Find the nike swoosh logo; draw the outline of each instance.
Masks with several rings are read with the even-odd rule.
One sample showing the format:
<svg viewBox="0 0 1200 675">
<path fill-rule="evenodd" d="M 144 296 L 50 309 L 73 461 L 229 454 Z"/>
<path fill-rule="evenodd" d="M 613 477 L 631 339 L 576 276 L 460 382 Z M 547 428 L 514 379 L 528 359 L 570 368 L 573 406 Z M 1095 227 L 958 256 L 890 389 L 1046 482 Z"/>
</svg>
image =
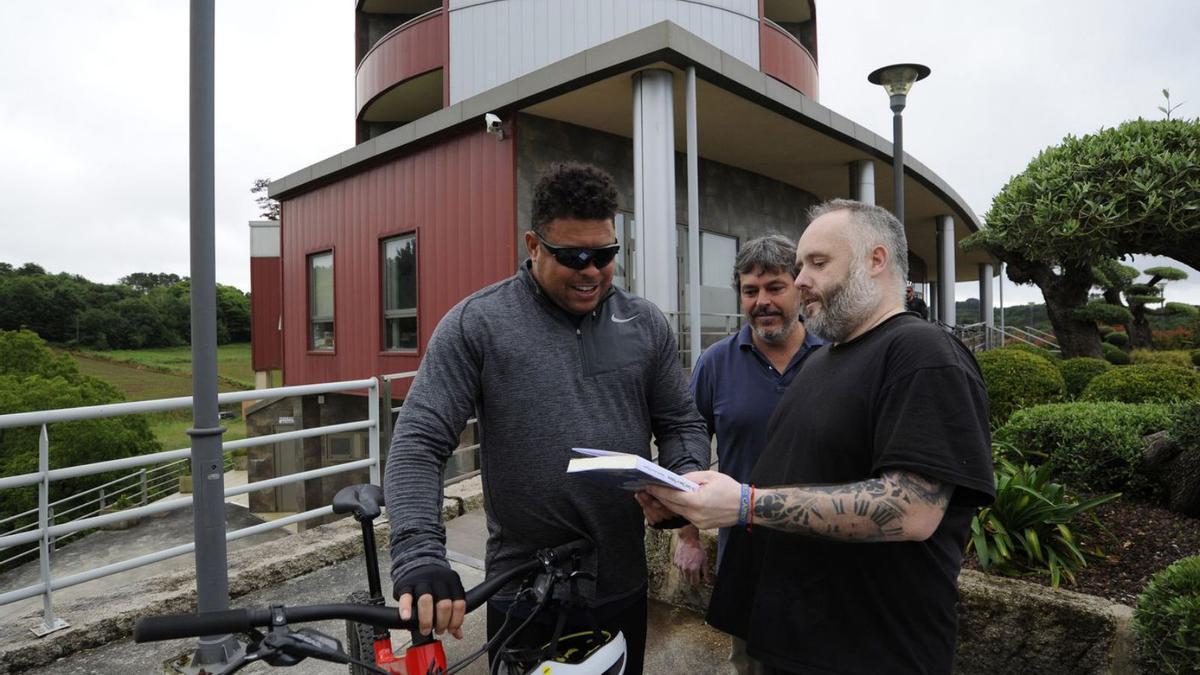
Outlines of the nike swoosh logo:
<svg viewBox="0 0 1200 675">
<path fill-rule="evenodd" d="M 626 323 L 633 320 L 637 318 L 641 314 L 636 314 L 631 316 L 627 318 L 618 318 L 615 313 L 610 316 L 613 323 Z"/>
</svg>

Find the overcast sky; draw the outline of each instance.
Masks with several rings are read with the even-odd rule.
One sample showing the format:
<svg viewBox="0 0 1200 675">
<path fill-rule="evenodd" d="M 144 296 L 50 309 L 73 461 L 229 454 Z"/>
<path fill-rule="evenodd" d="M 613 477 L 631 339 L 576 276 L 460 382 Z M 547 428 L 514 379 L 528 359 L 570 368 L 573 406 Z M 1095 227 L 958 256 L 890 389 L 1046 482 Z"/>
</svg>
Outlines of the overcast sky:
<svg viewBox="0 0 1200 675">
<path fill-rule="evenodd" d="M 864 79 L 878 65 L 911 61 L 930 65 L 934 74 L 914 87 L 905 114 L 905 148 L 949 182 L 982 218 L 994 194 L 1040 150 L 1070 133 L 1081 135 L 1137 117 L 1160 118 L 1161 88 L 1169 88 L 1182 116 L 1200 116 L 1200 1 L 1152 0 L 1143 3 L 1109 0 L 1015 0 L 1011 2 L 828 0 L 817 3 L 821 103 L 890 138 L 891 120 L 884 92 Z M 187 127 L 188 3 L 183 0 L 109 0 L 50 2 L 4 0 L 0 14 L 0 261 L 18 265 L 29 262 L 108 283 L 134 271 L 188 273 Z M 352 146 L 354 121 L 353 3 L 344 0 L 226 0 L 217 2 L 216 185 L 217 280 L 249 290 L 248 221 L 258 217 L 250 187 L 256 177 L 280 177 Z M 1168 285 L 1167 299 L 1200 304 L 1200 273 L 1189 269 L 1190 279 Z M 1005 284 L 1005 305 L 1042 300 L 1036 288 Z M 978 296 L 975 284 L 959 284 L 958 298 Z M 1139 257 L 1133 264 L 1141 268 L 1175 262 Z"/>
</svg>

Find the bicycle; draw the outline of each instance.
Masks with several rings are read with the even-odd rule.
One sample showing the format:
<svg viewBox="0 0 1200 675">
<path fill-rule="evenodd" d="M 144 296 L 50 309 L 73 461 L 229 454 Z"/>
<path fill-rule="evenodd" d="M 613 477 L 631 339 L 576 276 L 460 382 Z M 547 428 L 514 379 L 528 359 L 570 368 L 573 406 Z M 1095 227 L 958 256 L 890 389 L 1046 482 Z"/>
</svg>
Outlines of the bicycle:
<svg viewBox="0 0 1200 675">
<path fill-rule="evenodd" d="M 137 643 L 232 633 L 245 634 L 250 638 L 246 650 L 219 674 L 233 673 L 259 660 L 277 668 L 293 666 L 310 657 L 349 666 L 351 674 L 382 673 L 386 675 L 450 675 L 470 665 L 494 645 L 490 641 L 457 663 L 448 666 L 440 640 L 419 633 L 416 617 L 401 621 L 397 607 L 385 605 L 378 570 L 373 521 L 381 513 L 382 491 L 372 484 L 345 487 L 334 496 L 334 512 L 351 514 L 361 525 L 368 573 L 368 591 L 351 592 L 346 603 L 230 610 L 193 614 L 145 617 L 135 622 L 134 639 Z M 503 663 L 509 672 L 524 673 L 548 672 L 585 675 L 621 675 L 624 671 L 626 647 L 624 637 L 619 631 L 613 634 L 595 629 L 561 636 L 563 608 L 581 601 L 575 581 L 592 577 L 579 569 L 580 557 L 591 550 L 590 542 L 580 541 L 538 551 L 532 560 L 488 579 L 466 592 L 467 612 L 475 610 L 511 581 L 523 578 L 518 597 L 532 599 L 535 608 L 499 647 L 491 671 L 496 674 Z M 553 605 L 559 605 L 560 617 L 553 639 L 536 650 L 508 649 L 508 645 L 540 612 Z M 340 641 L 311 627 L 292 630 L 289 624 L 326 620 L 346 620 L 347 653 Z M 401 654 L 395 654 L 388 629 L 410 630 L 413 643 Z M 567 585 L 567 600 L 555 600 L 555 590 Z M 505 637 L 510 613 L 495 638 Z"/>
</svg>

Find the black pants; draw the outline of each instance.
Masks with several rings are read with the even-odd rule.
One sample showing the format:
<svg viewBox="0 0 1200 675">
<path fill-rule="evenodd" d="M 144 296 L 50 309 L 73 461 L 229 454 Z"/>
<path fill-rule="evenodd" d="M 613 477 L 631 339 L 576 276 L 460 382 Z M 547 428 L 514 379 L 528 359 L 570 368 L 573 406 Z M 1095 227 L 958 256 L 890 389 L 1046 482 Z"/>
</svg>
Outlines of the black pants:
<svg viewBox="0 0 1200 675">
<path fill-rule="evenodd" d="M 598 628 L 614 633 L 619 630 L 625 637 L 627 648 L 626 675 L 642 675 L 647 625 L 647 600 L 645 588 L 633 598 L 614 603 L 612 608 L 600 607 L 592 612 Z M 532 648 L 539 647 L 549 641 L 553 635 L 557 615 L 552 611 L 546 610 L 509 643 L 509 647 Z M 505 621 L 505 612 L 489 603 L 487 609 L 487 634 L 490 642 Z M 569 619 L 564 629 L 564 634 L 593 628 L 586 621 Z M 527 616 L 519 614 L 519 608 L 514 611 L 505 632 L 507 634 L 516 629 Z M 500 638 L 489 651 L 489 659 L 494 660 L 500 644 L 505 638 Z"/>
</svg>

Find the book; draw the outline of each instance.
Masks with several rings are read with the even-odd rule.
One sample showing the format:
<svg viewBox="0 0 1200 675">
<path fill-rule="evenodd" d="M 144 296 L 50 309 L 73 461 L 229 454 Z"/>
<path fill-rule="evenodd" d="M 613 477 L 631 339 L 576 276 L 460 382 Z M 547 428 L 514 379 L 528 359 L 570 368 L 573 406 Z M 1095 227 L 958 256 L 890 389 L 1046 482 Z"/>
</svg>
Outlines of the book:
<svg viewBox="0 0 1200 675">
<path fill-rule="evenodd" d="M 586 456 L 570 459 L 566 473 L 576 474 L 611 483 L 625 490 L 636 491 L 642 490 L 648 485 L 658 485 L 689 492 L 699 490 L 698 484 L 645 458 L 631 454 L 588 448 L 572 448 L 572 450 Z"/>
</svg>

